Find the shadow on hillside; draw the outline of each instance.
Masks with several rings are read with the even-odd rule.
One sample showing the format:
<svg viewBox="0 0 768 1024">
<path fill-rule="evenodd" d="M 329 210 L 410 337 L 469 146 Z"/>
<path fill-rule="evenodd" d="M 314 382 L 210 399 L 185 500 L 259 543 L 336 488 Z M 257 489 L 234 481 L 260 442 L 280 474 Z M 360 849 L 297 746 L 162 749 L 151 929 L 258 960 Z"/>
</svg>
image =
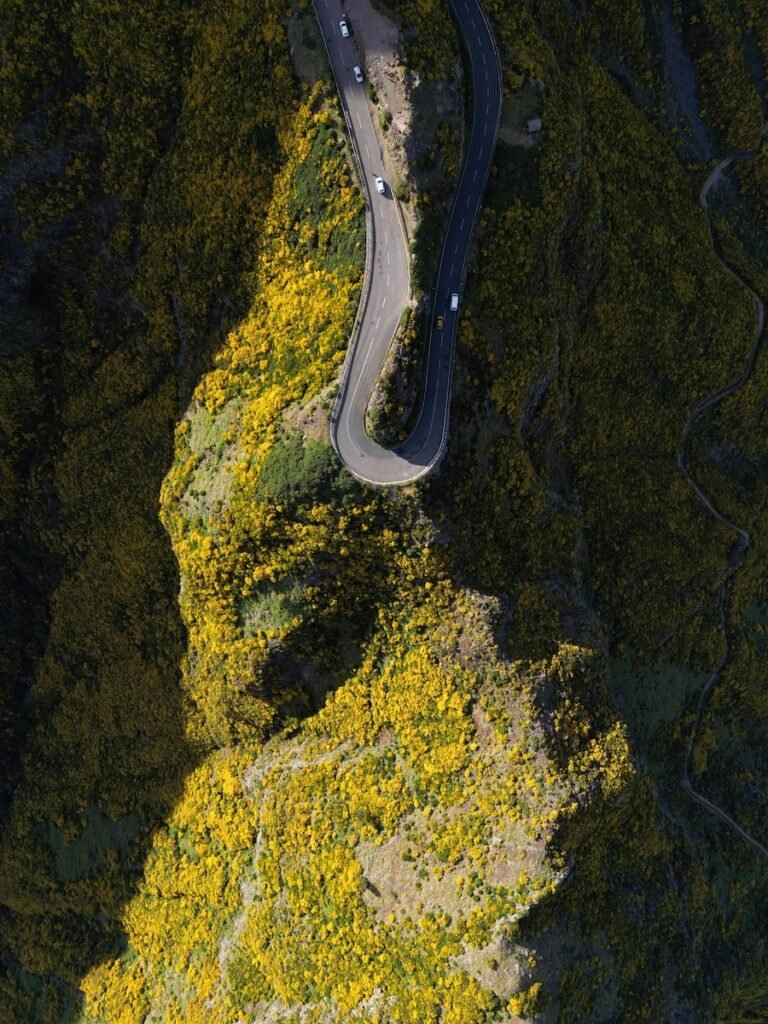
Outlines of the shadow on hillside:
<svg viewBox="0 0 768 1024">
<path fill-rule="evenodd" d="M 104 309 L 99 298 L 87 293 L 84 269 L 102 258 L 89 211 L 31 254 L 24 247 L 10 197 L 0 214 L 15 247 L 0 279 L 4 360 L 11 384 L 0 396 L 4 425 L 11 424 L 2 497 L 15 500 L 4 526 L 9 580 L 1 590 L 15 614 L 3 617 L 10 688 L 3 693 L 3 827 L 0 838 L 0 1019 L 11 1024 L 45 1021 L 69 1024 L 80 1019 L 79 982 L 95 964 L 129 953 L 120 918 L 139 881 L 154 834 L 176 802 L 197 755 L 186 741 L 180 667 L 187 642 L 178 606 L 179 577 L 169 538 L 157 518 L 159 488 L 172 463 L 177 389 L 175 359 L 139 331 L 125 331 L 116 294 Z M 91 314 L 95 341 L 65 326 L 74 293 L 80 294 L 83 318 Z"/>
<path fill-rule="evenodd" d="M 75 1022 L 79 1014 L 78 982 L 98 961 L 126 954 L 126 940 L 119 920 L 142 874 L 142 867 L 155 833 L 177 800 L 195 757 L 185 738 L 180 668 L 186 640 L 178 608 L 179 577 L 168 537 L 157 520 L 157 494 L 172 457 L 172 424 L 166 420 L 168 391 L 176 386 L 169 376 L 135 404 L 97 423 L 62 429 L 64 446 L 53 458 L 60 522 L 55 578 L 49 596 L 50 620 L 30 691 L 30 722 L 0 848 L 3 952 L 3 1020 Z M 41 534 L 52 525 L 39 508 L 36 521 Z"/>
<path fill-rule="evenodd" d="M 287 587 L 300 591 L 308 587 L 311 591 L 311 603 L 300 598 L 295 602 L 296 619 L 271 649 L 260 673 L 259 694 L 275 703 L 279 709 L 277 727 L 299 722 L 321 709 L 329 695 L 353 675 L 360 666 L 364 651 L 378 624 L 378 613 L 388 589 L 389 559 L 382 553 L 377 539 L 394 509 L 382 510 L 380 505 L 378 516 L 368 521 L 369 531 L 363 532 L 353 530 L 347 535 L 333 538 L 327 548 L 315 559 L 310 577 L 272 586 L 260 598 L 285 592 Z M 350 478 L 345 481 L 343 492 L 346 510 L 366 501 L 365 489 Z"/>
<path fill-rule="evenodd" d="M 528 981 L 541 983 L 547 998 L 536 1018 L 544 1024 L 569 1021 L 672 1020 L 693 1024 L 710 1013 L 711 990 L 699 980 L 719 975 L 722 953 L 713 942 L 697 944 L 694 938 L 703 921 L 691 918 L 699 876 L 694 851 L 663 829 L 650 788 L 638 777 L 612 795 L 594 794 L 590 802 L 562 826 L 552 845 L 566 858 L 565 876 L 554 893 L 547 895 L 519 921 L 511 940 L 535 959 Z"/>
<path fill-rule="evenodd" d="M 262 124 L 240 116 L 263 85 L 267 52 L 259 13 L 249 22 L 216 10 L 189 46 L 196 45 L 195 78 L 182 59 L 163 68 L 151 91 L 141 77 L 125 81 L 125 110 L 151 96 L 160 139 L 120 118 L 88 135 L 79 120 L 55 121 L 62 111 L 82 113 L 83 71 L 63 40 L 55 46 L 63 67 L 78 66 L 37 97 L 38 80 L 29 72 L 29 102 L 46 126 L 24 125 L 27 137 L 0 190 L 0 326 L 8 372 L 0 389 L 0 426 L 4 445 L 0 494 L 11 573 L 0 577 L 0 615 L 11 638 L 0 649 L 0 667 L 13 681 L 0 695 L 0 742 L 6 811 L 0 843 L 0 1014 L 3 1024 L 73 1023 L 80 1018 L 79 985 L 92 968 L 107 960 L 133 957 L 120 921 L 142 878 L 145 859 L 201 754 L 188 743 L 180 666 L 188 644 L 179 609 L 179 571 L 168 535 L 157 518 L 160 488 L 174 460 L 174 427 L 230 327 L 240 318 L 252 290 L 254 256 L 279 160 L 267 103 Z M 118 196 L 120 143 L 137 165 L 126 168 L 133 198 Z M 79 176 L 71 208 L 59 194 L 66 171 Z M 158 17 L 150 50 L 162 62 L 164 22 Z M 38 129 L 58 142 L 51 150 L 38 140 Z M 34 224 L 38 191 L 45 201 Z M 103 85 L 93 69 L 95 95 Z M 108 164 L 116 180 L 103 181 Z M 183 43 L 168 37 L 166 50 Z"/>
<path fill-rule="evenodd" d="M 12 188 L 0 208 L 4 262 L 0 270 L 0 320 L 5 379 L 0 398 L 3 433 L 3 564 L 0 570 L 0 612 L 3 622 L 0 668 L 6 681 L 0 700 L 0 1019 L 8 1024 L 72 1023 L 81 1018 L 80 980 L 101 961 L 131 955 L 120 921 L 139 882 L 156 831 L 168 817 L 199 754 L 187 743 L 180 667 L 187 643 L 178 603 L 180 579 L 170 540 L 158 519 L 158 495 L 174 456 L 173 429 L 194 383 L 164 339 L 153 336 L 147 321 L 125 314 L 132 301 L 123 276 L 109 295 L 103 282 L 114 271 L 101 234 L 115 227 L 115 209 L 98 199 L 31 246 L 25 242 Z M 219 334 L 208 325 L 209 340 L 188 363 L 199 374 L 210 364 Z M 32 163 L 15 169 L 20 179 L 35 173 Z M 213 305 L 211 317 L 223 316 L 224 304 Z"/>
</svg>

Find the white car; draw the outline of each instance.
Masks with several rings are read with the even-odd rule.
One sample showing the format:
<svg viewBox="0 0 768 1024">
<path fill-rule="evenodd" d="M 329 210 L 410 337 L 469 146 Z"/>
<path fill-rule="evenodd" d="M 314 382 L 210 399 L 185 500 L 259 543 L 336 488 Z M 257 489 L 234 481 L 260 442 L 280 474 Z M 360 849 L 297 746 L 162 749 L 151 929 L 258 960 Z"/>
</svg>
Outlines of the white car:
<svg viewBox="0 0 768 1024">
<path fill-rule="evenodd" d="M 386 187 L 384 181 L 380 176 L 375 176 L 375 183 L 378 193 L 384 195 L 386 191 Z"/>
<path fill-rule="evenodd" d="M 348 38 L 350 34 L 348 25 L 345 19 L 341 19 L 339 23 L 341 34 L 343 38 Z"/>
<path fill-rule="evenodd" d="M 450 310 L 455 312 L 458 308 L 459 302 L 459 294 L 455 292 L 451 294 L 450 303 Z"/>
<path fill-rule="evenodd" d="M 353 67 L 353 71 L 355 78 L 358 83 L 362 83 L 364 79 L 362 69 L 358 66 Z"/>
</svg>

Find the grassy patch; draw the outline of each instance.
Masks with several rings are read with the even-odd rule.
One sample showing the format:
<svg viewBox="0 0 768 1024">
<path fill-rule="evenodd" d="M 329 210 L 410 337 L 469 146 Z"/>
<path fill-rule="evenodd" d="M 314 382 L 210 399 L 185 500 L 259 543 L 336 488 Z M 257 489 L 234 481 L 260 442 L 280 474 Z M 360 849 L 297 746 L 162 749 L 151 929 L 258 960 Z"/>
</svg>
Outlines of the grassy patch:
<svg viewBox="0 0 768 1024">
<path fill-rule="evenodd" d="M 531 81 L 527 81 L 521 88 L 504 98 L 501 127 L 502 131 L 508 131 L 522 133 L 527 131 L 527 121 L 542 114 L 542 100 L 540 92 Z"/>
<path fill-rule="evenodd" d="M 308 603 L 306 599 L 306 587 L 299 583 L 288 582 L 273 586 L 242 601 L 240 608 L 240 615 L 245 635 L 251 637 L 260 631 L 284 629 L 290 626 L 296 618 L 302 618 L 308 610 Z"/>
<path fill-rule="evenodd" d="M 193 452 L 203 454 L 213 451 L 222 440 L 225 432 L 231 427 L 236 416 L 236 411 L 231 403 L 219 414 L 211 414 L 201 405 L 195 404 L 190 415 L 190 446 Z"/>
<path fill-rule="evenodd" d="M 242 408 L 242 401 L 235 399 L 230 401 L 216 414 L 209 413 L 202 404 L 196 403 L 192 405 L 190 415 L 189 443 L 191 454 L 197 457 L 197 463 L 191 476 L 188 490 L 185 496 L 185 505 L 191 514 L 207 519 L 213 509 L 226 501 L 232 485 L 231 469 L 238 452 L 233 437 Z"/>
</svg>

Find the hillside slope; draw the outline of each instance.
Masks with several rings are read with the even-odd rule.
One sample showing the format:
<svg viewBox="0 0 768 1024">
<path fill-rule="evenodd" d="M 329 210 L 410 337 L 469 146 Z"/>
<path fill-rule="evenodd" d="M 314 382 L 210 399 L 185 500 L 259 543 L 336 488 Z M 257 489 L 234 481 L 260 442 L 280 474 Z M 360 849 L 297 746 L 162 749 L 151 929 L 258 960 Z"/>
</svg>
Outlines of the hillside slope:
<svg viewBox="0 0 768 1024">
<path fill-rule="evenodd" d="M 761 144 L 768 10 L 763 3 L 510 4 L 487 0 L 504 67 L 505 111 L 459 331 L 450 449 L 440 474 L 409 490 L 385 494 L 359 485 L 337 463 L 328 443 L 328 417 L 361 283 L 363 212 L 330 83 L 296 79 L 287 44 L 306 79 L 324 66 L 310 7 L 272 3 L 40 5 L 35 19 L 15 0 L 2 0 L 3 265 L 2 503 L 5 532 L 2 726 L 6 764 L 0 857 L 0 1018 L 11 1021 L 399 1023 L 765 1021 L 766 861 L 680 787 L 690 739 L 693 785 L 765 845 L 765 637 L 766 358 L 760 346 L 747 381 L 692 422 L 683 464 L 718 511 L 751 534 L 748 548 L 702 504 L 677 464 L 691 410 L 742 374 L 755 344 L 755 301 L 722 260 L 761 295 L 768 284 L 766 161 Z M 440 0 L 398 0 L 390 5 L 413 108 L 412 132 L 435 132 L 435 152 L 407 165 L 422 271 L 434 250 L 434 214 L 455 169 L 455 92 L 443 126 L 428 118 L 441 81 L 456 80 L 458 44 Z M 740 152 L 702 208 L 698 193 L 716 158 Z M 530 139 L 524 124 L 538 115 L 544 131 Z M 701 687 L 719 669 L 695 722 Z"/>
</svg>

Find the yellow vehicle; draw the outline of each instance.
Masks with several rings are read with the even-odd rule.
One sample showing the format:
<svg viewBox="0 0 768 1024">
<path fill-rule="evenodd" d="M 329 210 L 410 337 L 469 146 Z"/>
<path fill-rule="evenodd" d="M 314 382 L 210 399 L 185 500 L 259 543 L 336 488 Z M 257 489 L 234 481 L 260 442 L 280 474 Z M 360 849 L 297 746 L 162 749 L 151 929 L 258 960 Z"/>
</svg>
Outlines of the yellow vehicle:
<svg viewBox="0 0 768 1024">
<path fill-rule="evenodd" d="M 441 313 L 436 315 L 435 322 L 435 328 L 439 331 L 443 330 L 444 326 L 444 314 Z"/>
</svg>

